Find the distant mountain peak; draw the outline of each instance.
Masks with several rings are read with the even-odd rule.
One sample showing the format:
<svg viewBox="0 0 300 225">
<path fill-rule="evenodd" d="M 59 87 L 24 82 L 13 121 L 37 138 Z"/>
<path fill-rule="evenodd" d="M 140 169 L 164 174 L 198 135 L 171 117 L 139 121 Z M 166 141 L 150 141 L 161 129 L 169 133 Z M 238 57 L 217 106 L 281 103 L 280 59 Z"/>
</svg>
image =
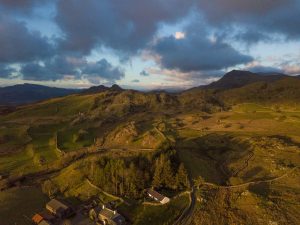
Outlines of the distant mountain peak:
<svg viewBox="0 0 300 225">
<path fill-rule="evenodd" d="M 19 84 L 0 88 L 0 105 L 18 105 L 31 103 L 48 99 L 58 97 L 62 97 L 67 95 L 74 94 L 79 92 L 79 90 L 71 89 L 67 89 L 54 87 L 50 87 L 42 85 L 26 83 L 22 84 Z"/>
<path fill-rule="evenodd" d="M 93 94 L 102 92 L 111 90 L 112 91 L 122 91 L 123 89 L 119 86 L 117 84 L 113 84 L 110 88 L 106 86 L 102 85 L 97 86 L 93 86 L 81 92 L 84 94 Z"/>
<path fill-rule="evenodd" d="M 224 75 L 222 78 L 217 81 L 205 86 L 200 88 L 211 89 L 225 89 L 238 88 L 252 83 L 259 82 L 272 82 L 281 79 L 285 77 L 288 77 L 288 75 L 283 74 L 275 72 L 263 73 L 256 73 L 248 71 L 238 70 L 232 70 Z"/>
<path fill-rule="evenodd" d="M 119 91 L 123 90 L 119 85 L 115 84 L 113 84 L 110 89 L 115 91 Z"/>
</svg>

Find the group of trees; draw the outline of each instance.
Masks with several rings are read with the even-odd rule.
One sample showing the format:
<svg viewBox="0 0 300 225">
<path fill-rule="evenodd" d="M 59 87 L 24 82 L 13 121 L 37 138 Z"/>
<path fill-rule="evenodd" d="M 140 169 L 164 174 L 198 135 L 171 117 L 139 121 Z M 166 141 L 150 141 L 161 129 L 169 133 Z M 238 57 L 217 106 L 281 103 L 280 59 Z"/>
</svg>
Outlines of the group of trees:
<svg viewBox="0 0 300 225">
<path fill-rule="evenodd" d="M 176 156 L 168 153 L 163 153 L 150 159 L 141 155 L 134 158 L 102 158 L 96 161 L 92 161 L 90 164 L 89 172 L 87 173 L 90 180 L 105 191 L 116 195 L 137 198 L 144 196 L 143 190 L 152 186 L 156 188 L 162 188 L 176 190 L 183 190 L 189 186 L 189 182 L 187 172 L 183 164 L 180 164 L 175 160 Z"/>
<path fill-rule="evenodd" d="M 166 155 L 162 154 L 155 162 L 155 168 L 152 182 L 152 186 L 158 188 L 162 188 L 160 187 L 176 190 L 182 190 L 188 187 L 189 186 L 188 175 L 186 170 L 183 164 L 182 163 L 179 165 L 177 170 L 176 171 L 176 166 L 172 165 L 170 158 L 166 157 Z"/>
<path fill-rule="evenodd" d="M 67 174 L 62 174 L 57 178 L 45 181 L 42 186 L 43 188 L 43 192 L 50 196 L 54 196 L 60 193 L 64 193 L 82 183 L 84 179 L 88 178 L 92 183 L 106 192 L 114 195 L 138 199 L 143 197 L 147 188 L 152 187 L 156 189 L 168 189 L 174 191 L 182 191 L 189 187 L 189 181 L 187 172 L 183 164 L 180 164 L 175 151 L 167 150 L 163 152 L 149 155 L 141 154 L 136 156 L 118 157 L 113 156 L 109 157 L 92 158 L 87 161 L 83 161 L 70 170 L 77 174 L 76 177 L 69 177 L 67 181 L 63 178 L 70 172 L 64 172 Z"/>
<path fill-rule="evenodd" d="M 89 176 L 92 181 L 96 185 L 100 187 L 105 191 L 116 195 L 125 196 L 130 196 L 136 198 L 140 197 L 143 194 L 142 191 L 146 186 L 150 179 L 150 175 L 148 171 L 146 171 L 144 166 L 147 161 L 142 158 L 131 161 L 133 162 L 128 162 L 124 159 L 111 159 L 103 158 L 96 162 L 94 160 L 90 166 L 90 171 Z"/>
</svg>

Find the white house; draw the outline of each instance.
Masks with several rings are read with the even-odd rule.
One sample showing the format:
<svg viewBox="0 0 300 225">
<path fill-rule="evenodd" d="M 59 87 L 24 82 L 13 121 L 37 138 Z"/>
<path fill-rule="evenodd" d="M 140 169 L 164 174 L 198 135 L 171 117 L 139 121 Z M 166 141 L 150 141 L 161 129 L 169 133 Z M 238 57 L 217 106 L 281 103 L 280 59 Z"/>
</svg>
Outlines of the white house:
<svg viewBox="0 0 300 225">
<path fill-rule="evenodd" d="M 170 200 L 169 198 L 162 195 L 154 190 L 149 188 L 147 191 L 148 196 L 157 201 L 161 203 L 161 204 L 165 204 L 169 202 Z"/>
</svg>

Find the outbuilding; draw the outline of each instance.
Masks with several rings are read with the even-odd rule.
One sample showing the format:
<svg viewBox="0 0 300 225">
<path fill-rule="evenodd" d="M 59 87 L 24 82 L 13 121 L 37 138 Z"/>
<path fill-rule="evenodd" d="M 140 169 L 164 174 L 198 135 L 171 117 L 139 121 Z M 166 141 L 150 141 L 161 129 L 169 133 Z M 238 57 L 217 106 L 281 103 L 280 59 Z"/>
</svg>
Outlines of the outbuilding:
<svg viewBox="0 0 300 225">
<path fill-rule="evenodd" d="M 156 191 L 150 188 L 147 191 L 148 196 L 153 199 L 161 203 L 161 204 L 165 204 L 169 202 L 171 200 L 168 197 L 164 196 Z"/>
<path fill-rule="evenodd" d="M 73 210 L 70 207 L 63 203 L 55 199 L 52 199 L 51 201 L 46 204 L 46 209 L 52 214 L 59 218 L 65 218 L 71 216 L 73 214 Z"/>
</svg>

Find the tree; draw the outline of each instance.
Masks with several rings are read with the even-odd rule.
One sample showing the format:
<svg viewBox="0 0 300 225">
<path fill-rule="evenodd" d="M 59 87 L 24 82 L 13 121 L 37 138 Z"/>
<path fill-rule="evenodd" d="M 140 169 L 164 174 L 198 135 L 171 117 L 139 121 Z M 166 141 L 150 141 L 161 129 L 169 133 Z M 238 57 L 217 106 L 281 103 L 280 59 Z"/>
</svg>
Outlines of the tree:
<svg viewBox="0 0 300 225">
<path fill-rule="evenodd" d="M 196 187 L 200 187 L 205 181 L 204 180 L 201 176 L 199 176 L 195 179 L 194 180 L 194 184 Z"/>
<path fill-rule="evenodd" d="M 50 198 L 51 198 L 56 195 L 59 191 L 59 190 L 55 183 L 54 184 L 51 180 L 47 180 L 43 183 L 42 188 L 43 193 L 47 194 Z"/>
<path fill-rule="evenodd" d="M 168 160 L 164 163 L 163 167 L 162 176 L 163 183 L 165 186 L 166 187 L 173 189 L 174 189 L 175 182 L 173 170 L 172 169 L 170 160 Z"/>
<path fill-rule="evenodd" d="M 181 163 L 178 169 L 176 176 L 176 184 L 177 188 L 182 190 L 183 189 L 188 187 L 189 186 L 188 175 L 187 170 L 185 168 L 183 163 Z"/>
</svg>

